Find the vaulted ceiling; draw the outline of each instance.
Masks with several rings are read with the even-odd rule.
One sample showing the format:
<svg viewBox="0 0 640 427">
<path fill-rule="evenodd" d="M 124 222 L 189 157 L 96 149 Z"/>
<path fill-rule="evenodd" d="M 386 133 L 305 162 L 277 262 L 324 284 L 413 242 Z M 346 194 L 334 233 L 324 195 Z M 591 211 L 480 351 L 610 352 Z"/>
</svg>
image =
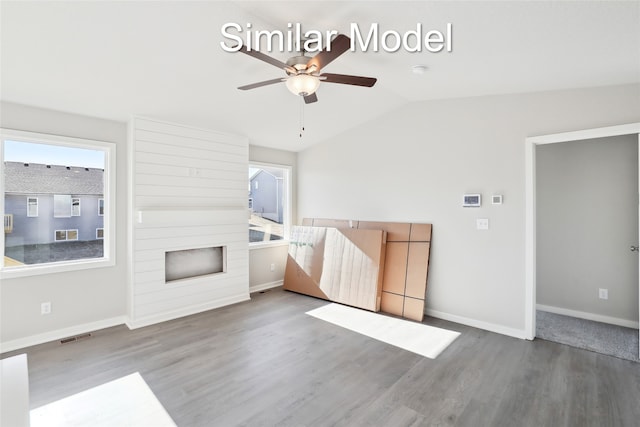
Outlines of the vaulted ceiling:
<svg viewBox="0 0 640 427">
<path fill-rule="evenodd" d="M 479 1 L 421 2 L 378 1 L 230 2 L 209 1 L 141 2 L 1 2 L 1 100 L 121 121 L 137 115 L 246 135 L 252 144 L 297 151 L 415 101 L 613 85 L 640 82 L 640 2 Z M 223 24 L 232 22 L 255 30 L 286 31 L 289 23 L 301 23 L 304 30 L 336 30 L 349 35 L 352 22 L 367 31 L 373 23 L 379 24 L 380 32 L 392 30 L 402 34 L 421 24 L 426 31 L 433 29 L 445 32 L 447 23 L 453 24 L 452 52 L 363 51 L 347 52 L 326 67 L 325 72 L 378 77 L 378 83 L 371 89 L 324 83 L 317 92 L 319 102 L 304 106 L 305 135 L 299 139 L 302 104 L 282 83 L 242 92 L 237 86 L 285 76 L 279 69 L 240 53 L 227 53 L 221 48 Z M 411 72 L 412 65 L 425 65 L 428 69 L 422 76 Z M 282 62 L 294 53 L 271 52 Z"/>
</svg>

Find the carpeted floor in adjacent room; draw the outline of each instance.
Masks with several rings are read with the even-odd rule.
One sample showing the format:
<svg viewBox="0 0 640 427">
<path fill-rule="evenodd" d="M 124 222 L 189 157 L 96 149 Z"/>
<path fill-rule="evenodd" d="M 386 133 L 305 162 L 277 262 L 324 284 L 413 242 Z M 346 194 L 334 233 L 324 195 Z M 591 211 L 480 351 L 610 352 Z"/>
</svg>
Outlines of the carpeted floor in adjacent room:
<svg viewBox="0 0 640 427">
<path fill-rule="evenodd" d="M 537 311 L 536 337 L 542 339 L 624 359 L 639 362 L 638 354 L 639 348 L 639 331 L 635 329 L 577 318 L 541 311 Z"/>
</svg>

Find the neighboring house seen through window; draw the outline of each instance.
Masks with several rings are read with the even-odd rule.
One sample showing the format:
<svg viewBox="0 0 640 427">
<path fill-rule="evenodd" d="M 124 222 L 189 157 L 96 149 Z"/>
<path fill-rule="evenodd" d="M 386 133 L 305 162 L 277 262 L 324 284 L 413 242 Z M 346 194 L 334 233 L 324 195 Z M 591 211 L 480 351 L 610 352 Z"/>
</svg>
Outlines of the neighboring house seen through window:
<svg viewBox="0 0 640 427">
<path fill-rule="evenodd" d="M 254 244 L 288 239 L 290 224 L 291 210 L 290 167 L 286 166 L 261 164 L 249 164 L 249 191 L 248 198 L 249 220 L 249 242 Z"/>
<path fill-rule="evenodd" d="M 4 216 L 11 218 L 10 227 L 6 226 L 0 246 L 0 275 L 4 278 L 113 265 L 113 214 L 107 207 L 115 195 L 111 192 L 115 187 L 115 145 L 111 143 L 14 131 L 2 129 L 2 197 L 0 203 Z M 30 269 L 34 265 L 38 265 L 39 269 Z"/>
</svg>

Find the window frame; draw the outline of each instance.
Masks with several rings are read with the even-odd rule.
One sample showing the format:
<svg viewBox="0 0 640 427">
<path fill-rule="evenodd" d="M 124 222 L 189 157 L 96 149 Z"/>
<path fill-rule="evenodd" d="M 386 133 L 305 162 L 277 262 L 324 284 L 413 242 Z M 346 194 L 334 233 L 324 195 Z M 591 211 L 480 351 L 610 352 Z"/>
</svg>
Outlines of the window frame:
<svg viewBox="0 0 640 427">
<path fill-rule="evenodd" d="M 293 177 L 291 165 L 253 161 L 248 161 L 248 169 L 253 167 L 258 168 L 268 167 L 273 168 L 279 168 L 285 170 L 285 185 L 283 185 L 284 192 L 283 211 L 283 224 L 284 234 L 283 239 L 265 242 L 248 242 L 249 250 L 254 249 L 277 246 L 284 246 L 289 244 L 290 234 L 292 223 L 292 206 L 293 202 L 292 197 L 292 184 Z M 248 234 L 246 239 L 249 240 Z"/>
<path fill-rule="evenodd" d="M 66 231 L 67 239 L 65 240 L 70 241 L 78 241 L 79 234 L 78 229 L 67 229 Z M 70 233 L 75 233 L 75 239 L 72 239 L 69 237 Z"/>
<path fill-rule="evenodd" d="M 98 203 L 98 207 L 97 212 L 98 212 L 98 216 L 104 216 L 105 206 L 104 198 L 99 198 L 97 202 Z M 101 205 L 102 203 L 102 207 Z"/>
<path fill-rule="evenodd" d="M 35 197 L 27 196 L 27 200 L 26 215 L 29 218 L 35 218 L 39 216 L 39 202 L 38 197 Z M 34 201 L 35 199 L 35 211 L 36 209 L 35 215 L 30 215 L 30 213 L 29 206 L 30 208 L 29 201 L 33 199 Z"/>
<path fill-rule="evenodd" d="M 103 240 L 104 238 L 104 228 L 96 228 L 96 233 L 95 231 L 96 239 L 97 240 Z M 101 238 L 98 234 L 101 229 L 102 231 L 102 235 Z"/>
<path fill-rule="evenodd" d="M 54 230 L 54 240 L 53 240 L 55 243 L 60 242 L 66 241 L 67 239 L 67 235 L 66 230 L 65 230 L 58 229 Z M 60 233 L 64 233 L 64 239 L 58 239 L 58 234 Z"/>
<path fill-rule="evenodd" d="M 54 243 L 72 241 L 78 241 L 78 229 L 62 229 L 58 230 L 54 230 Z M 58 232 L 64 232 L 65 234 L 65 239 L 58 240 L 57 237 Z M 76 236 L 76 238 L 74 239 L 70 239 L 69 236 L 69 232 L 75 232 Z"/>
<path fill-rule="evenodd" d="M 81 198 L 79 197 L 73 197 L 72 195 L 71 200 L 71 217 L 80 217 L 81 215 Z M 74 214 L 74 200 L 77 200 L 77 214 Z"/>
<path fill-rule="evenodd" d="M 104 251 L 102 258 L 91 258 L 47 263 L 16 266 L 4 266 L 5 238 L 4 233 L 0 234 L 0 278 L 5 279 L 88 269 L 109 267 L 115 265 L 116 232 L 115 228 L 116 198 L 116 144 L 111 142 L 38 133 L 0 128 L 0 163 L 4 164 L 5 140 L 82 149 L 98 150 L 104 152 L 104 185 L 103 198 L 105 206 L 104 212 L 103 227 L 105 231 L 103 242 Z M 5 192 L 4 173 L 0 173 L 0 211 L 5 212 Z"/>
<path fill-rule="evenodd" d="M 53 218 L 72 218 L 72 199 L 71 195 L 65 194 L 53 194 Z M 64 207 L 65 212 L 58 211 L 58 201 L 56 201 L 61 199 L 59 198 L 64 198 L 65 205 Z M 68 202 L 68 213 L 66 205 Z"/>
</svg>

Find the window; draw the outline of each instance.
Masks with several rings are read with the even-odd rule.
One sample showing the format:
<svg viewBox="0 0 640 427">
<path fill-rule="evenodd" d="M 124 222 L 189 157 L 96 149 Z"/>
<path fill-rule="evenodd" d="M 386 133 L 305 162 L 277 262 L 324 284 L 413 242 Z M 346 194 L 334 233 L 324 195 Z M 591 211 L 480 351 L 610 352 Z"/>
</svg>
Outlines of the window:
<svg viewBox="0 0 640 427">
<path fill-rule="evenodd" d="M 28 197 L 27 200 L 27 217 L 37 217 L 38 215 L 38 198 L 34 197 Z"/>
<path fill-rule="evenodd" d="M 10 233 L 13 231 L 13 215 L 11 214 L 8 214 L 4 215 L 4 232 L 5 234 Z"/>
<path fill-rule="evenodd" d="M 80 206 L 80 198 L 74 197 L 69 196 L 71 195 L 54 195 L 54 217 L 59 218 L 66 218 L 81 215 Z"/>
<path fill-rule="evenodd" d="M 254 163 L 249 165 L 249 243 L 256 244 L 284 240 L 288 239 L 291 213 L 290 188 L 290 167 L 286 166 Z"/>
<path fill-rule="evenodd" d="M 64 241 L 77 241 L 78 239 L 78 232 L 77 228 L 72 230 L 55 230 L 54 240 L 57 242 Z"/>
<path fill-rule="evenodd" d="M 71 195 L 54 195 L 53 198 L 54 205 L 53 214 L 54 218 L 66 218 L 71 217 Z"/>
<path fill-rule="evenodd" d="M 71 216 L 81 216 L 80 202 L 80 198 L 72 198 L 71 201 Z"/>
<path fill-rule="evenodd" d="M 115 144 L 105 142 L 1 129 L 0 161 L 3 165 L 4 180 L 0 180 L 1 189 L 0 207 L 5 217 L 12 218 L 10 230 L 0 236 L 0 278 L 7 278 L 99 267 L 114 264 L 115 233 L 114 229 L 115 169 Z M 85 217 L 81 217 L 83 203 L 89 203 L 85 207 Z"/>
</svg>

